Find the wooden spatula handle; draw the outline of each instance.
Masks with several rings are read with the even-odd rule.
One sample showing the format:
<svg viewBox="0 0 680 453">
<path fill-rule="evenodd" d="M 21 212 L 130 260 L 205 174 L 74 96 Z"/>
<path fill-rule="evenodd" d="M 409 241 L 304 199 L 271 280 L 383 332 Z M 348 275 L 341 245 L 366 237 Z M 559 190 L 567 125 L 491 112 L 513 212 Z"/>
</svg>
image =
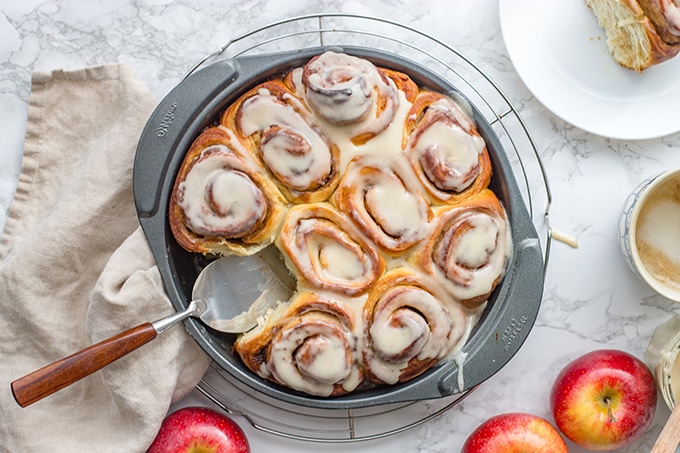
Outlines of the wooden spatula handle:
<svg viewBox="0 0 680 453">
<path fill-rule="evenodd" d="M 156 337 L 157 332 L 151 323 L 145 323 L 98 343 L 42 368 L 14 381 L 11 385 L 13 396 L 20 406 L 25 407 L 89 375 L 150 341 Z"/>
<path fill-rule="evenodd" d="M 669 418 L 664 426 L 651 451 L 651 453 L 674 453 L 680 443 L 680 405 L 676 405 Z"/>
</svg>

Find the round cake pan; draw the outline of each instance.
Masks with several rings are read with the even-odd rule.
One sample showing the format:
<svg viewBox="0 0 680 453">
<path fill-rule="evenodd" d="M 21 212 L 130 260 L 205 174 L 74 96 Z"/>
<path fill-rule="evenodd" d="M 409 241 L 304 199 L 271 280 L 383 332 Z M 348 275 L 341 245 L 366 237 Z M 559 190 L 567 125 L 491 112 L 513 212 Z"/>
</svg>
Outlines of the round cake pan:
<svg viewBox="0 0 680 453">
<path fill-rule="evenodd" d="M 450 361 L 439 363 L 420 376 L 406 383 L 360 390 L 342 396 L 325 398 L 303 394 L 263 379 L 248 370 L 232 350 L 235 336 L 211 330 L 195 318 L 185 321 L 186 329 L 214 362 L 240 382 L 257 391 L 282 401 L 303 406 L 330 409 L 345 409 L 408 401 L 432 399 L 468 391 L 491 377 L 515 355 L 528 335 L 536 318 L 543 294 L 544 265 L 539 238 L 519 189 L 510 163 L 499 138 L 474 105 L 470 105 L 480 135 L 485 139 L 493 165 L 493 175 L 490 187 L 504 204 L 510 220 L 514 250 L 505 277 L 492 294 L 484 312 L 463 349 L 464 359 L 461 363 Z M 367 59 L 380 66 L 406 73 L 420 86 L 447 94 L 455 99 L 465 98 L 455 87 L 423 66 L 394 54 L 366 48 L 333 46 L 226 59 L 200 69 L 179 83 L 160 103 L 147 122 L 139 141 L 135 159 L 133 176 L 134 196 L 139 219 L 157 263 L 169 298 L 178 312 L 190 303 L 193 283 L 209 258 L 183 250 L 174 239 L 168 221 L 168 205 L 177 172 L 193 140 L 207 127 L 215 124 L 220 113 L 241 94 L 261 82 L 284 74 L 293 68 L 304 65 L 310 58 L 327 50 L 346 53 Z"/>
</svg>

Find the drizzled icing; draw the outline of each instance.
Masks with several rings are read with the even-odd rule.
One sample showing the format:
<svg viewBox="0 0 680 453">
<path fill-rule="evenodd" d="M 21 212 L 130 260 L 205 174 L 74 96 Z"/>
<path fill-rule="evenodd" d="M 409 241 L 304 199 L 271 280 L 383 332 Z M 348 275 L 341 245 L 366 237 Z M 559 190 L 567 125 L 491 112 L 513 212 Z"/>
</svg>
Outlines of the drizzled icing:
<svg viewBox="0 0 680 453">
<path fill-rule="evenodd" d="M 469 186 L 479 172 L 479 165 L 478 156 L 483 149 L 483 142 L 476 140 L 460 128 L 454 125 L 448 125 L 444 122 L 433 122 L 421 135 L 417 143 L 413 148 L 414 152 L 420 156 L 420 163 L 429 180 L 440 190 L 461 192 Z"/>
<path fill-rule="evenodd" d="M 304 67 L 293 70 L 291 77 L 297 92 L 317 115 L 317 119 L 327 122 L 329 125 L 341 128 L 352 137 L 352 141 L 360 144 L 385 130 L 392 122 L 399 104 L 399 98 L 394 82 L 378 71 L 376 67 L 366 60 L 344 54 L 332 52 L 327 52 L 313 59 Z"/>
<path fill-rule="evenodd" d="M 366 119 L 374 104 L 372 93 L 377 77 L 373 77 L 370 84 L 366 77 L 375 76 L 377 72 L 372 65 L 367 65 L 365 61 L 350 57 L 341 57 L 334 53 L 326 53 L 323 57 L 318 57 L 308 64 L 302 74 L 302 82 L 306 89 L 306 94 L 310 104 L 317 114 L 333 124 L 340 124 L 353 123 Z M 386 83 L 381 79 L 379 83 Z"/>
<path fill-rule="evenodd" d="M 249 91 L 222 116 L 221 129 L 236 128 L 240 142 L 232 145 L 252 157 L 243 160 L 276 182 L 287 203 L 274 241 L 297 280 L 297 293 L 260 319 L 257 327 L 238 338 L 234 347 L 248 367 L 259 375 L 305 393 L 322 396 L 349 393 L 367 382 L 392 384 L 414 378 L 441 360 L 455 359 L 460 365 L 459 381 L 462 389 L 462 349 L 483 308 L 485 299 L 501 277 L 511 250 L 510 233 L 502 207 L 488 189 L 490 170 L 485 144 L 466 111 L 451 99 L 429 91 L 408 89 L 403 83 L 412 83 L 407 77 L 379 69 L 366 60 L 328 51 L 278 80 L 271 80 Z M 197 160 L 182 183 L 186 213 L 202 210 L 198 190 L 184 188 L 200 180 L 210 181 L 212 170 L 229 168 L 230 173 L 206 184 L 222 194 L 209 198 L 218 212 L 232 212 L 244 229 L 257 228 L 265 201 L 276 195 L 267 189 L 258 194 L 258 182 L 222 158 L 214 162 Z"/>
<path fill-rule="evenodd" d="M 659 0 L 662 8 L 663 14 L 666 19 L 673 27 L 669 31 L 676 36 L 680 36 L 680 0 Z"/>
<path fill-rule="evenodd" d="M 336 191 L 334 200 L 339 209 L 353 219 L 362 232 L 388 251 L 403 251 L 412 246 L 428 235 L 432 213 L 425 196 L 405 157 L 401 155 L 372 154 L 358 157 L 351 161 Z"/>
<path fill-rule="evenodd" d="M 310 292 L 302 291 L 293 296 L 289 304 L 282 303 L 264 317 L 273 319 L 278 328 L 245 333 L 235 345 L 236 350 L 241 354 L 248 367 L 264 378 L 272 379 L 281 384 L 312 395 L 323 396 L 342 394 L 356 389 L 364 379 L 358 348 L 356 330 L 359 326 L 355 307 L 323 291 Z M 248 340 L 253 340 L 258 346 L 251 347 Z M 269 324 L 264 318 L 261 324 Z M 247 353 L 242 349 L 247 347 Z"/>
<path fill-rule="evenodd" d="M 421 171 L 423 183 L 432 186 L 440 191 L 460 193 L 467 189 L 481 172 L 479 156 L 485 149 L 485 142 L 479 135 L 470 133 L 471 123 L 459 107 L 452 102 L 443 98 L 431 104 L 422 119 L 419 128 L 415 130 L 407 146 L 407 151 L 415 167 Z"/>
<path fill-rule="evenodd" d="M 340 294 L 353 296 L 363 294 L 379 277 L 384 269 L 384 261 L 368 243 L 350 221 L 329 204 L 319 204 L 313 206 L 301 205 L 291 208 L 285 220 L 280 237 L 277 243 L 298 274 L 314 288 L 332 290 Z"/>
<path fill-rule="evenodd" d="M 457 347 L 461 347 L 461 339 L 465 338 L 470 319 L 462 309 L 454 304 L 445 304 L 442 298 L 417 282 L 417 277 L 412 277 L 403 271 L 395 271 L 396 278 L 388 277 L 389 286 L 372 296 L 377 300 L 370 307 L 366 314 L 368 346 L 364 352 L 366 365 L 373 379 L 386 383 L 393 384 L 403 379 L 402 373 L 409 366 L 417 368 L 422 364 L 428 365 L 447 356 Z"/>
<path fill-rule="evenodd" d="M 302 316 L 282 330 L 272 342 L 268 364 L 273 377 L 297 390 L 316 395 L 325 396 L 332 395 L 336 383 L 343 383 L 347 390 L 353 390 L 360 383 L 360 374 L 354 355 L 354 339 L 352 333 L 334 318 L 323 313 L 316 312 Z"/>
<path fill-rule="evenodd" d="M 424 252 L 421 264 L 439 278 L 445 289 L 458 300 L 474 305 L 485 299 L 503 274 L 508 256 L 511 252 L 512 246 L 508 225 L 505 219 L 505 212 L 488 190 L 481 197 L 480 205 L 474 204 L 443 209 L 437 216 L 438 225 L 430 242 Z M 484 197 L 491 200 L 484 202 Z"/>
<path fill-rule="evenodd" d="M 237 126 L 246 137 L 259 132 L 263 135 L 260 142 L 260 155 L 271 172 L 289 188 L 298 191 L 314 190 L 323 184 L 332 172 L 332 162 L 331 151 L 328 144 L 297 111 L 294 107 L 283 102 L 265 89 L 260 89 L 258 94 L 246 100 L 241 107 L 237 119 Z"/>
<path fill-rule="evenodd" d="M 205 149 L 201 154 L 183 182 L 179 184 L 178 203 L 183 211 L 189 228 L 197 233 L 208 236 L 223 236 L 229 238 L 238 238 L 250 233 L 265 216 L 267 206 L 261 189 L 245 171 L 243 162 L 223 145 L 215 145 Z"/>
</svg>

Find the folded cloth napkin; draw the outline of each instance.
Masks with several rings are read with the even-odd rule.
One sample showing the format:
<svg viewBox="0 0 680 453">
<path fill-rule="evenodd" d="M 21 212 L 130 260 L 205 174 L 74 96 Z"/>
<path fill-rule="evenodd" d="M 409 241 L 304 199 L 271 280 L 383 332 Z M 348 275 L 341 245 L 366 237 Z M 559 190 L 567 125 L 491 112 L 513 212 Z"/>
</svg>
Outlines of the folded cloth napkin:
<svg viewBox="0 0 680 453">
<path fill-rule="evenodd" d="M 175 312 L 164 292 L 159 273 L 137 220 L 132 193 L 132 169 L 137 140 L 156 102 L 129 65 L 108 65 L 73 71 L 37 72 L 33 74 L 22 168 L 15 196 L 0 243 L 0 448 L 6 451 L 65 451 L 144 452 L 154 438 L 170 404 L 185 396 L 200 380 L 210 361 L 181 325 L 169 330 L 148 344 L 98 372 L 24 409 L 12 397 L 10 383 L 23 375 L 128 328 Z"/>
</svg>

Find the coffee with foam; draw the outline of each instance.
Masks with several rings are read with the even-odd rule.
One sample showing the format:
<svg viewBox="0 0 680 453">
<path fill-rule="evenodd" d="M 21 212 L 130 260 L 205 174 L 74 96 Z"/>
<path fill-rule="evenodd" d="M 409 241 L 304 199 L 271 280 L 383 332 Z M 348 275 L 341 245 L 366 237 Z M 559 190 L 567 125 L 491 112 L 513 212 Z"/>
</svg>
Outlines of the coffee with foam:
<svg viewBox="0 0 680 453">
<path fill-rule="evenodd" d="M 661 284 L 675 290 L 680 290 L 680 175 L 665 182 L 652 191 L 642 207 L 641 207 L 635 232 L 637 248 L 640 260 L 649 274 Z"/>
</svg>

